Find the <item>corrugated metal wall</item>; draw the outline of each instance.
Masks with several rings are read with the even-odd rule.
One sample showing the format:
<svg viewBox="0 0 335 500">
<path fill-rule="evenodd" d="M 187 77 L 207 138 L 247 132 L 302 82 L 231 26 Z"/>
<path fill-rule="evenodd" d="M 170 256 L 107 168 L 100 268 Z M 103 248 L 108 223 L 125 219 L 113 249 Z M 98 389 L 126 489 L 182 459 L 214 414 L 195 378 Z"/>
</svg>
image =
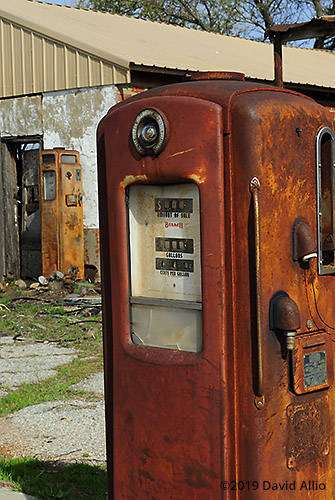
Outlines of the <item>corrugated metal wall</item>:
<svg viewBox="0 0 335 500">
<path fill-rule="evenodd" d="M 0 97 L 10 97 L 66 89 L 123 83 L 127 83 L 128 70 L 95 57 L 85 52 L 47 38 L 37 33 L 3 19 L 0 19 Z"/>
</svg>

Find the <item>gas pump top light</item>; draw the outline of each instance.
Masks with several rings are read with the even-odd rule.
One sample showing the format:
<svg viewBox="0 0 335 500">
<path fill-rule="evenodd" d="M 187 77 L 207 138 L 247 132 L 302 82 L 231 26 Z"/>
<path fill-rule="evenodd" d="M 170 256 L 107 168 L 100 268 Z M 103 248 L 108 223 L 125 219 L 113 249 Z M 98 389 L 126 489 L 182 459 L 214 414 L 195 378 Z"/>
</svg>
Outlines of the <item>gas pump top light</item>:
<svg viewBox="0 0 335 500">
<path fill-rule="evenodd" d="M 159 132 L 158 127 L 156 122 L 152 122 L 145 125 L 143 127 L 141 131 L 139 139 L 142 144 L 146 147 L 147 146 L 152 146 L 156 142 Z"/>
<path fill-rule="evenodd" d="M 146 109 L 137 115 L 132 128 L 132 137 L 136 150 L 143 155 L 153 154 L 158 155 L 164 148 L 166 141 L 166 123 L 161 113 L 154 109 Z"/>
</svg>

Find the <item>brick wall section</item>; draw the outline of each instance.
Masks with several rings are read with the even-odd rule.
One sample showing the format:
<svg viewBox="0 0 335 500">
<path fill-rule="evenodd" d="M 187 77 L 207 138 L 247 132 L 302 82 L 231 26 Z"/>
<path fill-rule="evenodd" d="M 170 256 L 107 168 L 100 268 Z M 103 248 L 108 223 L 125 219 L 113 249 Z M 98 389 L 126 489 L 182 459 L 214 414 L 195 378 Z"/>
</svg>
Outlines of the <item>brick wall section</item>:
<svg viewBox="0 0 335 500">
<path fill-rule="evenodd" d="M 118 102 L 124 101 L 128 98 L 147 90 L 146 88 L 134 87 L 125 86 L 121 85 L 117 85 L 117 96 Z"/>
</svg>

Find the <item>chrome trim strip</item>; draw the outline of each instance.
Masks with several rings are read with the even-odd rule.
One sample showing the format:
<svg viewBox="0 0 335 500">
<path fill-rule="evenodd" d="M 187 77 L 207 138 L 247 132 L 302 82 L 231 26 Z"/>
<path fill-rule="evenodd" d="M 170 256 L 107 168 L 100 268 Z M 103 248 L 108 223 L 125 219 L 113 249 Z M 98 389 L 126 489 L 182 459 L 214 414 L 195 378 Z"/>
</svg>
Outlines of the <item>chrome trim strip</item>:
<svg viewBox="0 0 335 500">
<path fill-rule="evenodd" d="M 261 320 L 262 315 L 261 312 L 261 265 L 260 250 L 261 246 L 260 237 L 260 219 L 259 198 L 260 182 L 257 177 L 253 177 L 250 182 L 249 187 L 252 197 L 254 212 L 254 234 L 255 256 L 256 299 L 256 313 L 257 335 L 257 382 L 255 392 L 255 404 L 258 409 L 263 409 L 265 402 L 263 383 L 263 346 L 262 344 L 263 340 Z"/>
<path fill-rule="evenodd" d="M 335 274 L 335 266 L 324 267 L 322 263 L 322 211 L 321 174 L 322 176 L 321 169 L 321 143 L 323 135 L 328 133 L 331 137 L 332 141 L 332 156 L 333 170 L 332 181 L 333 207 L 335 207 L 335 173 L 334 171 L 335 165 L 334 161 L 335 157 L 335 136 L 333 130 L 325 126 L 320 129 L 316 136 L 316 162 L 317 184 L 316 188 L 317 194 L 317 243 L 317 254 L 318 274 L 320 275 Z M 335 227 L 333 227 L 333 234 L 335 237 Z M 333 225 L 335 221 L 335 215 L 333 215 L 334 220 Z"/>
<path fill-rule="evenodd" d="M 171 307 L 187 309 L 198 310 L 202 310 L 202 303 L 197 302 L 193 302 L 164 299 L 153 298 L 141 297 L 137 297 L 129 296 L 129 300 L 131 304 L 146 305 L 158 306 L 163 307 Z"/>
</svg>

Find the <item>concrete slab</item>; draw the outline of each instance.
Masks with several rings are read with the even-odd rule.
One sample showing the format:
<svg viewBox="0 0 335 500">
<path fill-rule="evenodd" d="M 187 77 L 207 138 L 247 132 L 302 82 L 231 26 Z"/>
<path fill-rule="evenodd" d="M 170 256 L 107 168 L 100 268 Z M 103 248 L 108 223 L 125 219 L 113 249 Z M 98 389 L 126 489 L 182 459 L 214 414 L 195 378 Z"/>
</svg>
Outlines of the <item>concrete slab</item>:
<svg viewBox="0 0 335 500">
<path fill-rule="evenodd" d="M 104 376 L 102 372 L 91 376 L 88 378 L 78 383 L 71 386 L 72 390 L 76 391 L 80 390 L 85 391 L 89 391 L 102 396 L 104 395 Z"/>
<path fill-rule="evenodd" d="M 5 396 L 10 387 L 14 389 L 25 383 L 33 384 L 54 376 L 57 374 L 56 368 L 72 361 L 77 356 L 78 350 L 61 347 L 50 344 L 38 343 L 21 343 L 15 342 L 12 338 L 0 335 L 0 398 Z"/>
<path fill-rule="evenodd" d="M 37 498 L 23 493 L 17 492 L 10 490 L 7 488 L 2 487 L 1 489 L 0 487 L 0 500 L 37 500 Z"/>
</svg>

